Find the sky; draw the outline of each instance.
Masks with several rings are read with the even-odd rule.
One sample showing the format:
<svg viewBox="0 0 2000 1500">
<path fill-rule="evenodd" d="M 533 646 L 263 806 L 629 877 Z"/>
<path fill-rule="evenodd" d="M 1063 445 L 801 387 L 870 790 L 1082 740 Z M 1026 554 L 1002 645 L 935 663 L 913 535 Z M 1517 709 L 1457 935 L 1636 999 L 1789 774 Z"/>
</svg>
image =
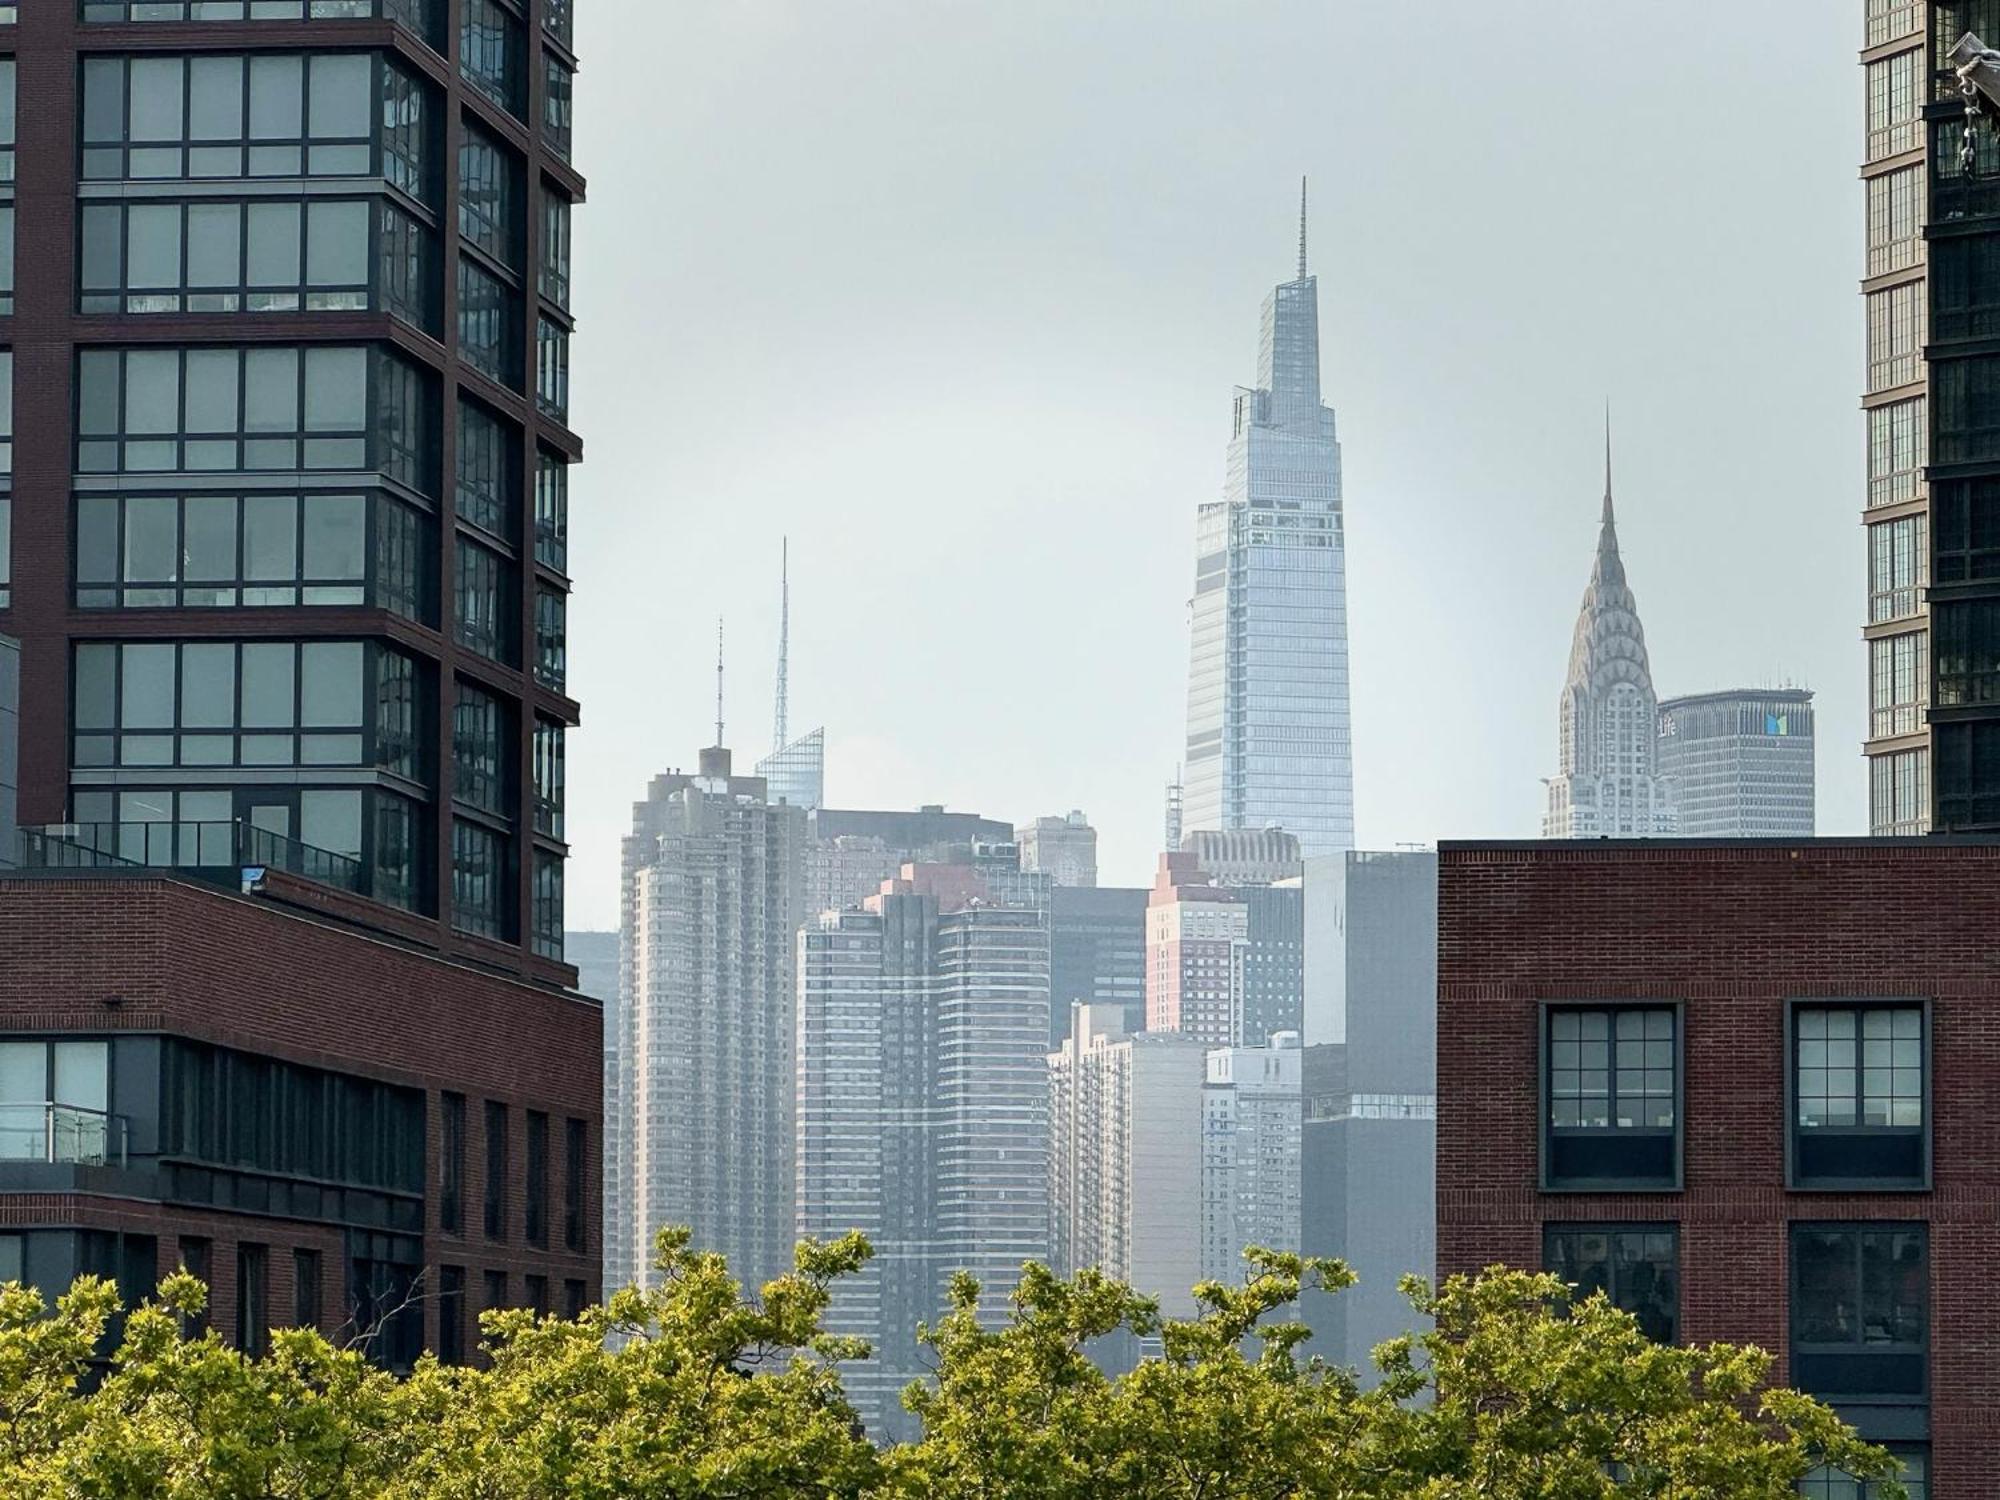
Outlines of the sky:
<svg viewBox="0 0 2000 1500">
<path fill-rule="evenodd" d="M 1260 301 L 1295 265 L 1298 178 L 1310 176 L 1324 384 L 1343 444 L 1359 845 L 1537 835 L 1572 629 L 1596 544 L 1605 400 L 1613 407 L 1619 534 L 1661 696 L 1747 685 L 1803 684 L 1818 692 L 1820 833 L 1865 832 L 1863 605 L 1860 6 L 1823 0 L 1441 0 L 1383 5 L 1372 0 L 589 0 L 578 8 L 577 158 L 591 189 L 577 215 L 573 419 L 587 446 L 572 486 L 570 685 L 584 712 L 569 748 L 570 927 L 615 927 L 619 839 L 650 774 L 693 762 L 714 738 L 716 619 L 726 624 L 725 735 L 743 769 L 770 748 L 782 537 L 791 555 L 791 729 L 827 728 L 829 806 L 948 806 L 1017 822 L 1080 807 L 1099 829 L 1101 883 L 1149 885 L 1183 725 L 1195 507 L 1220 495 L 1233 387 L 1253 379 Z"/>
</svg>

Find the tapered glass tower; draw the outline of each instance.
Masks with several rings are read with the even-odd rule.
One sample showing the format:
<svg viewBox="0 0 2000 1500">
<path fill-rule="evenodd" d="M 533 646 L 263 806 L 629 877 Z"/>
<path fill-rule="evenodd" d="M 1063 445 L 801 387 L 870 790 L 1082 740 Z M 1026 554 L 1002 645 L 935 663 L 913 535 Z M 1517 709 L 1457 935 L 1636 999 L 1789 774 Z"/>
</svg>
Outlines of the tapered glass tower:
<svg viewBox="0 0 2000 1500">
<path fill-rule="evenodd" d="M 1200 508 L 1197 526 L 1197 572 L 1192 600 L 1184 827 L 1189 830 L 1261 829 L 1276 824 L 1297 836 L 1308 858 L 1345 850 L 1353 846 L 1353 805 L 1340 456 L 1333 411 L 1321 401 L 1316 279 L 1308 274 L 1302 189 L 1298 276 L 1273 290 L 1263 307 L 1258 386 L 1237 390 L 1224 498 Z"/>
</svg>

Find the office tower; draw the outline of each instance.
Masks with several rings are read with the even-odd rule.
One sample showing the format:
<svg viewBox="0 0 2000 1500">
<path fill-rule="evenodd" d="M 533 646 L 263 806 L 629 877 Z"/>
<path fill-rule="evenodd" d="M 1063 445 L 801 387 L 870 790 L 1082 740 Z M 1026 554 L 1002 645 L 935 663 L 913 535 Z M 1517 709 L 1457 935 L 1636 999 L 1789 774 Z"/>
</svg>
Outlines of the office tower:
<svg viewBox="0 0 2000 1500">
<path fill-rule="evenodd" d="M 1352 847 L 1353 811 L 1342 495 L 1334 412 L 1321 401 L 1316 277 L 1307 274 L 1303 187 L 1298 275 L 1274 289 L 1263 306 L 1257 388 L 1236 391 L 1223 499 L 1200 507 L 1197 524 L 1197 565 L 1192 599 L 1184 820 L 1186 829 L 1259 830 L 1275 823 L 1297 836 L 1310 855 Z"/>
<path fill-rule="evenodd" d="M 626 840 L 619 999 L 608 1031 L 606 1105 L 613 1176 L 607 1186 L 607 1279 L 636 1283 L 650 1272 L 652 1236 L 663 1225 L 689 1224 L 698 1248 L 725 1253 L 735 1275 L 753 1287 L 791 1267 L 793 1240 L 792 1106 L 796 1008 L 794 938 L 802 917 L 805 811 L 767 802 L 761 778 L 732 776 L 730 751 L 716 746 L 701 752 L 698 773 L 655 776 Z"/>
<path fill-rule="evenodd" d="M 1208 1051 L 1202 1099 L 1202 1156 L 1201 1160 L 1203 1277 L 1241 1284 L 1248 1270 L 1242 1254 L 1249 1247 L 1296 1253 L 1300 1246 L 1302 1137 L 1302 1053 L 1298 1031 L 1274 1034 L 1267 1044 L 1225 1047 Z"/>
<path fill-rule="evenodd" d="M 1496 1263 L 1552 1271 L 1632 1312 L 1644 1330 L 1664 1342 L 1756 1344 L 1776 1356 L 1771 1380 L 1825 1400 L 1863 1436 L 1896 1448 L 1931 1500 L 1988 1496 L 2000 1448 L 1981 1371 L 1989 1367 L 1991 1227 L 1996 1178 L 1985 1105 L 1999 1060 L 1987 934 L 2000 920 L 1991 842 L 1945 835 L 1917 840 L 1443 845 L 1439 852 L 1437 1225 L 1439 1274 L 1472 1272 Z M 1829 1474 L 1803 1493 L 1866 1494 Z M 1890 908 L 1895 922 L 1863 919 Z"/>
<path fill-rule="evenodd" d="M 1967 181 L 1957 168 L 1958 120 L 1924 124 L 1926 102 L 1955 96 L 1955 81 L 1934 75 L 1933 47 L 1943 54 L 1976 17 L 1972 4 L 1935 4 L 1920 0 L 1865 0 L 1865 159 L 1862 169 L 1868 241 L 1862 286 L 1866 307 L 1866 481 L 1864 523 L 1869 583 L 1864 632 L 1870 715 L 1865 745 L 1870 775 L 1869 828 L 1876 835 L 1924 833 L 1932 826 L 1931 641 L 1926 594 L 1933 575 L 1930 464 L 1962 465 L 1971 456 L 1963 430 L 1943 437 L 1933 455 L 1926 343 L 1944 346 L 1986 333 L 1977 287 L 1985 240 L 1966 215 L 1991 188 Z M 1958 592 L 1980 573 L 1968 528 L 1983 531 L 1974 516 L 1990 483 L 1956 477 L 1969 471 L 1954 466 L 1950 484 L 1938 473 L 1936 581 Z M 1941 249 L 1936 307 L 1927 273 L 1925 224 L 1939 225 Z M 1978 360 L 1951 359 L 1940 366 L 1940 377 L 1954 381 L 1979 367 Z M 1933 153 L 1940 178 L 1928 187 Z"/>
<path fill-rule="evenodd" d="M 571 1308 L 596 1295 L 600 1016 L 562 960 L 563 734 L 579 713 L 564 687 L 567 466 L 581 455 L 566 409 L 570 212 L 584 185 L 569 164 L 570 7 L 546 0 L 84 0 L 0 10 L 0 305 L 19 337 L 0 329 L 0 631 L 20 641 L 18 801 L 24 863 L 0 897 L 0 1222 L 0 1259 L 54 1291 L 77 1269 L 110 1269 L 133 1296 L 183 1260 L 214 1283 L 213 1321 L 246 1348 L 277 1323 L 379 1331 L 370 1352 L 402 1368 L 426 1345 L 450 1361 L 469 1357 L 482 1304 Z"/>
<path fill-rule="evenodd" d="M 1007 843 L 1014 836 L 1010 825 L 975 814 L 948 812 L 940 805 L 930 804 L 913 811 L 815 809 L 809 819 L 806 886 L 808 911 L 856 907 L 879 890 L 882 882 L 895 877 L 905 863 L 936 863 L 969 860 L 972 843 Z"/>
<path fill-rule="evenodd" d="M 1194 1038 L 1171 1033 L 1127 1034 L 1122 1009 L 1077 1005 L 1065 1045 L 1048 1056 L 1050 1111 L 1049 1192 L 1053 1266 L 1064 1275 L 1095 1267 L 1159 1300 L 1164 1315 L 1181 1318 L 1193 1314 L 1192 1288 L 1202 1277 L 1201 1209 L 1202 1105 L 1206 1049 Z"/>
<path fill-rule="evenodd" d="M 1368 1372 L 1372 1347 L 1409 1329 L 1415 1319 L 1397 1284 L 1404 1274 L 1431 1276 L 1435 1260 L 1433 1193 L 1436 1128 L 1437 855 L 1414 852 L 1348 854 L 1310 862 L 1305 876 L 1307 960 L 1306 1044 L 1302 1061 L 1304 1108 L 1301 1208 L 1304 1252 L 1345 1259 L 1361 1280 L 1333 1298 L 1309 1292 L 1300 1313 L 1314 1330 L 1313 1352 Z"/>
<path fill-rule="evenodd" d="M 1657 704 L 1635 600 L 1619 553 L 1613 510 L 1609 430 L 1607 423 L 1604 496 L 1597 554 L 1575 628 L 1567 678 L 1559 706 L 1559 773 L 1547 781 L 1544 838 L 1661 836 L 1675 831 L 1671 791 L 1658 772 Z"/>
<path fill-rule="evenodd" d="M 1051 1049 L 1059 1048 L 1068 1032 L 1071 1004 L 1082 1003 L 1123 1011 L 1125 1028 L 1135 1030 L 1143 1024 L 1145 1003 L 1147 890 L 1123 888 L 1084 888 L 1057 886 L 1051 892 Z"/>
<path fill-rule="evenodd" d="M 1226 1046 L 1241 1040 L 1242 956 L 1248 942 L 1248 907 L 1236 893 L 1210 885 L 1189 851 L 1163 853 L 1147 909 L 1145 1029 L 1150 1032 L 1170 1031 L 1188 1035 L 1210 1046 Z"/>
<path fill-rule="evenodd" d="M 929 1370 L 916 1341 L 917 1324 L 940 1316 L 950 1275 L 969 1269 L 983 1284 L 982 1308 L 996 1317 L 1015 1288 L 1023 1261 L 1048 1259 L 1049 1233 L 1046 1051 L 1049 941 L 1045 912 L 987 905 L 973 871 L 911 867 L 858 910 L 819 913 L 800 934 L 797 1066 L 797 1226 L 800 1234 L 826 1237 L 861 1228 L 878 1252 L 862 1275 L 836 1287 L 827 1327 L 868 1337 L 876 1356 L 849 1369 L 847 1387 L 873 1434 L 892 1438 L 912 1430 L 897 1393 Z"/>
<path fill-rule="evenodd" d="M 1198 867 L 1213 885 L 1225 888 L 1271 885 L 1303 874 L 1303 855 L 1299 839 L 1291 833 L 1275 828 L 1230 831 L 1196 830 L 1186 835 L 1181 846 L 1194 855 Z"/>
<path fill-rule="evenodd" d="M 1247 1047 L 1264 1047 L 1280 1034 L 1301 1032 L 1305 1000 L 1305 893 L 1302 878 L 1296 877 L 1275 886 L 1240 888 L 1237 893 L 1245 909 L 1245 943 L 1241 957 L 1240 998 L 1236 1042 Z"/>
<path fill-rule="evenodd" d="M 1016 830 L 1021 870 L 1047 874 L 1056 887 L 1089 888 L 1097 885 L 1097 834 L 1082 811 L 1073 811 L 1065 817 L 1042 817 Z"/>
<path fill-rule="evenodd" d="M 615 931 L 572 930 L 565 933 L 565 957 L 577 970 L 576 992 L 614 1006 L 618 998 L 620 933 Z"/>
<path fill-rule="evenodd" d="M 1811 837 L 1814 831 L 1816 786 L 1813 693 L 1803 689 L 1747 689 L 1686 696 L 1662 702 L 1659 711 L 1659 771 L 1672 788 L 1678 834 L 1684 837 Z"/>
</svg>

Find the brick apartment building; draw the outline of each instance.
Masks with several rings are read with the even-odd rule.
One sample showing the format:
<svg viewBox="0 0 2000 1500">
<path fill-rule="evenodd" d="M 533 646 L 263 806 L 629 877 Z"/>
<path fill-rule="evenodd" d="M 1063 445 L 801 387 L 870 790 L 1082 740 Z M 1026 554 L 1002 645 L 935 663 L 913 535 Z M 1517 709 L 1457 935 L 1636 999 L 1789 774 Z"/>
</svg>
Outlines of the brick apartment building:
<svg viewBox="0 0 2000 1500">
<path fill-rule="evenodd" d="M 1663 1338 L 1752 1342 L 1777 1355 L 1776 1378 L 1827 1399 L 1866 1436 L 1897 1448 L 1932 1500 L 1989 1496 L 2000 1459 L 2000 1313 L 1987 1284 L 2000 1232 L 2000 1119 L 1989 1105 L 2000 1056 L 2000 840 L 1965 839 L 1447 844 L 1440 848 L 1437 1207 L 1440 1275 L 1500 1264 L 1552 1270 L 1608 1293 Z M 1844 1479 L 1821 1475 L 1822 1493 L 1848 1495 Z"/>
</svg>

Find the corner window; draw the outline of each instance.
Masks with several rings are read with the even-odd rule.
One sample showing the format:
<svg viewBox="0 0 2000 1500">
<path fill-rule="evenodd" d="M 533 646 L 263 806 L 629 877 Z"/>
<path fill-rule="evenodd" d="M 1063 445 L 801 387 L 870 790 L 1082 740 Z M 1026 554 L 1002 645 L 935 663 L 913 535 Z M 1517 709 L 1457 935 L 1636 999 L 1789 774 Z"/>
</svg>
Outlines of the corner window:
<svg viewBox="0 0 2000 1500">
<path fill-rule="evenodd" d="M 544 686 L 561 692 L 566 685 L 566 596 L 545 586 L 536 589 L 535 610 L 536 651 L 534 669 L 536 680 Z"/>
<path fill-rule="evenodd" d="M 534 952 L 539 956 L 561 961 L 563 956 L 564 855 L 537 848 L 533 856 L 532 879 L 532 939 Z"/>
<path fill-rule="evenodd" d="M 545 448 L 538 448 L 535 499 L 535 548 L 537 561 L 561 573 L 567 570 L 568 464 L 561 456 Z"/>
<path fill-rule="evenodd" d="M 1914 1222 L 1901 1224 L 1793 1225 L 1791 1240 L 1791 1385 L 1806 1393 L 1834 1400 L 1862 1398 L 1921 1398 L 1927 1391 L 1928 1321 L 1927 1226 Z"/>
<path fill-rule="evenodd" d="M 453 719 L 454 769 L 454 797 L 472 806 L 503 817 L 510 813 L 511 793 L 508 770 L 512 740 L 508 711 L 498 698 L 481 689 L 461 680 Z"/>
<path fill-rule="evenodd" d="M 453 819 L 452 924 L 460 931 L 501 941 L 508 940 L 509 839 L 499 831 L 463 818 Z"/>
<path fill-rule="evenodd" d="M 572 70 L 553 54 L 544 53 L 544 106 L 543 115 L 544 139 L 552 153 L 565 162 L 571 161 L 573 145 L 573 100 L 574 78 Z"/>
<path fill-rule="evenodd" d="M 533 734 L 534 831 L 558 839 L 564 836 L 565 768 L 565 732 L 563 724 L 537 717 Z"/>
<path fill-rule="evenodd" d="M 1677 1006 L 1656 1004 L 1588 1007 L 1550 1006 L 1544 1012 L 1543 1096 L 1544 1106 L 1543 1178 L 1545 1188 L 1596 1190 L 1678 1189 L 1680 1179 L 1679 1096 L 1679 1012 Z"/>
<path fill-rule="evenodd" d="M 568 419 L 569 395 L 569 332 L 551 318 L 544 316 L 537 319 L 537 406 L 544 414 L 566 423 Z"/>
<path fill-rule="evenodd" d="M 525 74 L 525 31 L 519 18 L 496 0 L 464 0 L 460 42 L 460 74 L 484 95 L 517 118 L 522 117 Z"/>
<path fill-rule="evenodd" d="M 1928 1015 L 1923 1004 L 1798 1003 L 1791 1010 L 1792 1099 L 1791 1186 L 1858 1188 L 1928 1187 Z"/>
<path fill-rule="evenodd" d="M 496 661 L 512 665 L 516 660 L 517 583 L 512 562 L 461 535 L 457 540 L 455 552 L 456 640 L 462 645 Z"/>
<path fill-rule="evenodd" d="M 1633 1315 L 1647 1336 L 1665 1345 L 1676 1342 L 1678 1330 L 1678 1227 L 1671 1223 L 1623 1226 L 1595 1225 L 1550 1226 L 1545 1229 L 1544 1268 L 1574 1288 L 1582 1298 L 1602 1291 L 1613 1306 Z"/>
</svg>

